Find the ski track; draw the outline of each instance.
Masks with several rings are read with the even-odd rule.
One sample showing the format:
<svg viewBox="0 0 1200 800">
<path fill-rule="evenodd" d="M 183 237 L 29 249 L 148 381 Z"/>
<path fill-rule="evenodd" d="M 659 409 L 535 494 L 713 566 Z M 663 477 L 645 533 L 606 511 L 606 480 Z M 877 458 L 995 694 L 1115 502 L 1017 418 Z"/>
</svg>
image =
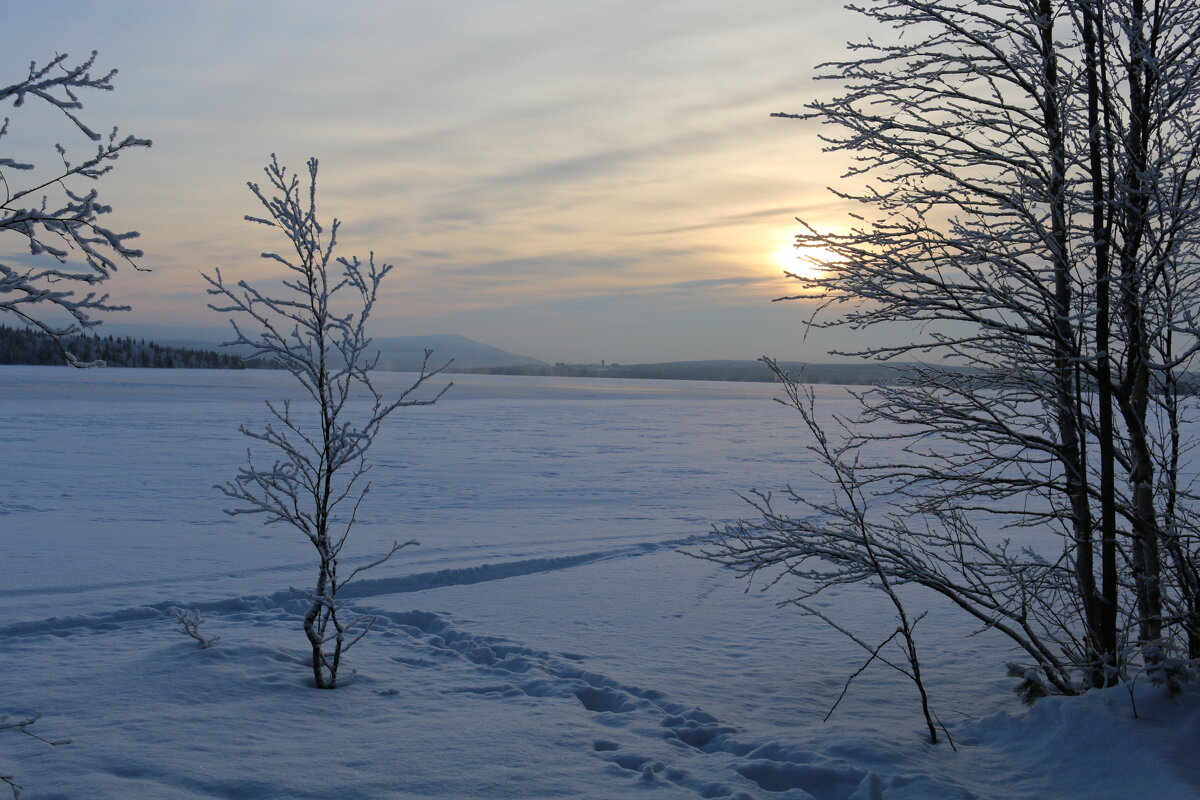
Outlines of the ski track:
<svg viewBox="0 0 1200 800">
<path fill-rule="evenodd" d="M 571 555 L 544 557 L 425 572 L 389 578 L 362 578 L 346 585 L 338 594 L 342 599 L 360 599 L 392 594 L 409 593 L 438 588 L 479 583 L 554 571 L 596 562 L 622 558 L 631 558 L 676 548 L 691 540 L 685 539 L 643 542 L 617 548 Z M 119 625 L 158 618 L 175 606 L 186 605 L 203 613 L 227 613 L 278 608 L 302 596 L 292 588 L 267 595 L 245 596 L 184 604 L 173 601 L 165 601 L 117 610 L 102 614 L 50 618 L 13 623 L 0 627 L 0 640 L 18 637 L 47 634 L 62 636 L 89 629 L 110 630 Z M 76 588 L 80 591 L 129 586 L 129 582 Z"/>
<path fill-rule="evenodd" d="M 819 800 L 880 800 L 889 785 L 903 786 L 904 776 L 884 780 L 874 772 L 840 763 L 827 763 L 808 749 L 776 742 L 754 743 L 738 738 L 739 728 L 692 705 L 674 700 L 664 692 L 631 685 L 583 667 L 584 655 L 536 650 L 503 637 L 468 632 L 443 614 L 420 610 L 397 612 L 366 607 L 353 609 L 376 618 L 376 631 L 390 630 L 409 636 L 419 656 L 392 656 L 391 661 L 413 668 L 437 669 L 445 658 L 461 659 L 491 679 L 489 683 L 446 690 L 499 700 L 516 697 L 574 699 L 609 733 L 593 739 L 590 754 L 610 769 L 640 784 L 667 782 L 705 799 L 756 800 L 732 772 L 772 795 Z M 437 588 L 466 585 L 554 571 L 612 559 L 634 558 L 687 544 L 691 539 L 674 539 L 564 556 L 537 558 L 358 581 L 348 585 L 339 596 L 359 600 Z M 0 640 L 46 635 L 58 636 L 119 631 L 136 625 L 161 622 L 178 603 L 167 601 L 95 615 L 49 618 L 0 626 Z M 255 615 L 282 618 L 303 617 L 309 602 L 293 589 L 265 595 L 233 597 L 187 605 L 203 613 L 244 619 Z M 705 754 L 724 759 L 718 771 L 727 772 L 734 785 L 695 774 L 669 758 L 641 755 L 638 750 L 660 747 L 665 742 L 679 761 Z M 709 584 L 696 595 L 702 603 L 713 587 Z M 954 794 L 969 799 L 977 797 L 960 789 Z"/>
<path fill-rule="evenodd" d="M 238 579 L 292 572 L 308 572 L 312 567 L 312 561 L 295 561 L 240 570 L 193 574 L 182 578 L 160 577 L 135 580 L 58 585 L 6 589 L 4 594 L 8 597 L 79 594 L 108 590 L 193 584 L 222 579 Z M 499 553 L 493 544 L 458 545 L 453 551 L 423 550 L 424 556 L 411 559 L 417 565 L 429 565 L 452 560 L 461 561 L 467 556 L 494 558 L 532 556 L 527 559 L 494 565 L 498 567 L 526 563 L 602 555 L 599 551 L 578 556 L 574 555 L 554 556 L 546 555 L 534 557 L 535 553 L 515 552 Z M 538 550 L 592 543 L 615 543 L 636 537 L 595 536 L 595 537 L 552 539 L 539 542 Z M 642 548 L 647 553 L 661 549 L 678 547 L 689 542 L 690 536 L 646 542 L 632 542 L 624 548 Z M 350 567 L 375 560 L 376 555 L 363 555 L 342 559 L 342 563 Z M 468 571 L 476 568 L 467 568 L 463 570 L 447 569 L 412 575 L 399 579 L 405 581 L 428 575 L 445 573 L 448 577 L 457 571 Z M 415 591 L 431 586 L 419 586 L 414 589 L 401 589 L 396 592 Z M 4 502 L 0 500 L 0 515 L 6 514 Z M 453 580 L 436 585 L 443 586 L 455 585 Z M 358 583 L 369 583 L 371 579 L 361 579 Z M 480 582 L 474 579 L 465 583 Z"/>
</svg>

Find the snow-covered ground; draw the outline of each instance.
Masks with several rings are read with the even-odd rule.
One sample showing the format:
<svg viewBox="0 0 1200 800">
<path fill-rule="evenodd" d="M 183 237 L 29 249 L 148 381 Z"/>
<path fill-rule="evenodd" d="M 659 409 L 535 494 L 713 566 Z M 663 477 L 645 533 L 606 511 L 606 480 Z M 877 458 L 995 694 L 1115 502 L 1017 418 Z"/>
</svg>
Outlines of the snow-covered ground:
<svg viewBox="0 0 1200 800">
<path fill-rule="evenodd" d="M 0 381 L 5 423 L 0 429 L 6 489 L 0 501 L 0 664 L 4 713 L 44 712 L 33 731 L 75 742 L 56 749 L 10 731 L 0 736 L 0 774 L 13 774 L 28 798 L 189 798 L 759 798 L 841 800 L 952 798 L 1200 798 L 1200 695 L 1168 700 L 1153 688 L 1138 687 L 1136 720 L 1125 689 L 1019 707 L 1002 672 L 1005 643 L 971 634 L 969 623 L 940 607 L 921 625 L 933 702 L 959 749 L 926 743 L 911 685 L 880 667 L 859 678 L 829 723 L 821 720 L 863 654 L 819 624 L 775 605 L 788 591 L 750 592 L 728 572 L 677 552 L 688 537 L 747 511 L 733 490 L 791 485 L 824 491 L 810 472 L 803 434 L 768 385 L 462 376 L 438 406 L 402 410 L 376 443 L 372 490 L 350 549 L 363 560 L 396 539 L 421 540 L 350 588 L 352 606 L 380 616 L 375 631 L 348 655 L 354 675 L 334 693 L 311 689 L 295 587 L 306 586 L 314 572 L 306 543 L 294 531 L 220 513 L 225 500 L 212 486 L 233 476 L 247 447 L 236 426 L 264 421 L 263 400 L 298 396 L 282 373 L 2 367 Z M 830 613 L 868 632 L 891 630 L 890 609 L 866 590 L 850 589 L 828 599 Z M 175 631 L 171 606 L 198 608 L 221 643 L 206 651 Z M 824 409 L 848 408 L 844 389 L 819 387 Z M 382 375 L 381 388 L 400 388 L 405 376 Z"/>
</svg>

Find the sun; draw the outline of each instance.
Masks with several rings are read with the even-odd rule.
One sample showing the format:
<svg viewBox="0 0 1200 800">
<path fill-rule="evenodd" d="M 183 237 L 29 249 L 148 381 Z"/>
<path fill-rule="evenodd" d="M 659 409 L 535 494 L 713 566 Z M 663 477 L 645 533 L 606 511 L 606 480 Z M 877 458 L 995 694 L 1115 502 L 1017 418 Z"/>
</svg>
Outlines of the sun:
<svg viewBox="0 0 1200 800">
<path fill-rule="evenodd" d="M 770 255 L 770 261 L 774 266 L 803 278 L 816 278 L 821 276 L 824 271 L 823 265 L 838 260 L 836 256 L 825 248 L 815 247 L 797 247 L 789 243 L 776 248 Z"/>
</svg>

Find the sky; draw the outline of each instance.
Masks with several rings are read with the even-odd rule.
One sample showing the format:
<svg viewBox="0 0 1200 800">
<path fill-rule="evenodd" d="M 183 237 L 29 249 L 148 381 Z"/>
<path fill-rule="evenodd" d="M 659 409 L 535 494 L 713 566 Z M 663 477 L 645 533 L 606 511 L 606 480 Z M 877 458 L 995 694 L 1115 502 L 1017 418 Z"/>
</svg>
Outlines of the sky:
<svg viewBox="0 0 1200 800">
<path fill-rule="evenodd" d="M 61 1 L 21 5 L 21 28 L 0 53 L 0 83 L 16 82 L 29 64 L 66 52 L 74 60 L 98 49 L 100 68 L 119 68 L 114 92 L 85 95 L 84 121 L 154 140 L 151 150 L 128 153 L 99 185 L 115 228 L 139 230 L 147 273 L 125 270 L 107 288 L 133 310 L 108 317 L 112 322 L 213 327 L 227 324 L 207 307 L 201 271 L 260 281 L 278 273 L 257 254 L 284 246 L 279 234 L 242 220 L 258 210 L 245 182 L 259 179 L 271 153 L 297 169 L 312 155 L 320 159 L 319 202 L 322 215 L 342 219 L 341 252 L 395 263 L 373 323 L 376 337 L 454 333 L 549 362 L 641 362 L 762 356 L 820 361 L 839 342 L 826 332 L 805 333 L 806 308 L 770 300 L 796 289 L 781 273 L 796 264 L 790 245 L 798 216 L 819 226 L 837 226 L 851 209 L 826 192 L 847 164 L 822 152 L 816 123 L 770 118 L 772 111 L 794 112 L 835 85 L 812 80 L 817 63 L 842 56 L 844 42 L 864 37 L 853 13 L 816 0 L 348 0 L 338 3 L 281 0 L 181 2 L 156 0 Z M 53 142 L 82 153 L 89 147 L 66 121 L 28 105 L 0 111 L 12 121 L 1 147 L 24 148 L 37 163 L 54 162 Z"/>
</svg>

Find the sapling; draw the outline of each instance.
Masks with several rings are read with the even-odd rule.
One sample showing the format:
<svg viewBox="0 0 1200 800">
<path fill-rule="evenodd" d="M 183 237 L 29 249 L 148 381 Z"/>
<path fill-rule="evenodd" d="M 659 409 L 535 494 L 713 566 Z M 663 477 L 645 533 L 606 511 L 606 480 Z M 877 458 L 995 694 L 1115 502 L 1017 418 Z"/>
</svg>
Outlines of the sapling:
<svg viewBox="0 0 1200 800">
<path fill-rule="evenodd" d="M 207 649 L 212 647 L 220 641 L 220 635 L 205 634 L 199 628 L 206 620 L 197 609 L 182 609 L 174 606 L 171 611 L 176 622 L 178 631 L 197 641 L 201 649 Z"/>
<path fill-rule="evenodd" d="M 369 373 L 376 365 L 366 327 L 377 300 L 379 287 L 393 266 L 376 263 L 373 252 L 368 259 L 334 257 L 340 222 L 335 218 L 327 227 L 319 221 L 316 206 L 318 160 L 308 160 L 306 186 L 273 157 L 265 170 L 270 186 L 266 192 L 256 183 L 247 184 L 266 211 L 266 218 L 246 216 L 246 220 L 282 231 L 291 250 L 286 254 L 264 253 L 262 257 L 285 268 L 281 289 L 268 293 L 244 281 L 228 284 L 219 269 L 206 276 L 209 294 L 221 299 L 210 308 L 229 315 L 235 338 L 226 344 L 242 346 L 252 357 L 272 360 L 295 377 L 309 399 L 302 407 L 288 402 L 267 404 L 272 420 L 262 429 L 239 429 L 275 459 L 268 466 L 251 452 L 235 479 L 216 487 L 239 504 L 227 514 L 263 514 L 267 524 L 282 523 L 296 528 L 313 546 L 318 561 L 315 587 L 301 592 L 311 601 L 302 625 L 311 648 L 314 683 L 318 688 L 335 689 L 343 655 L 369 631 L 375 619 L 367 614 L 346 618 L 337 595 L 357 574 L 381 564 L 414 541 L 396 541 L 378 557 L 344 574 L 339 572 L 343 551 L 371 485 L 363 479 L 370 467 L 366 456 L 384 420 L 398 408 L 433 404 L 449 387 L 449 383 L 428 399 L 413 399 L 414 392 L 449 364 L 431 368 L 428 349 L 415 380 L 395 398 L 387 399 L 375 388 Z"/>
</svg>

